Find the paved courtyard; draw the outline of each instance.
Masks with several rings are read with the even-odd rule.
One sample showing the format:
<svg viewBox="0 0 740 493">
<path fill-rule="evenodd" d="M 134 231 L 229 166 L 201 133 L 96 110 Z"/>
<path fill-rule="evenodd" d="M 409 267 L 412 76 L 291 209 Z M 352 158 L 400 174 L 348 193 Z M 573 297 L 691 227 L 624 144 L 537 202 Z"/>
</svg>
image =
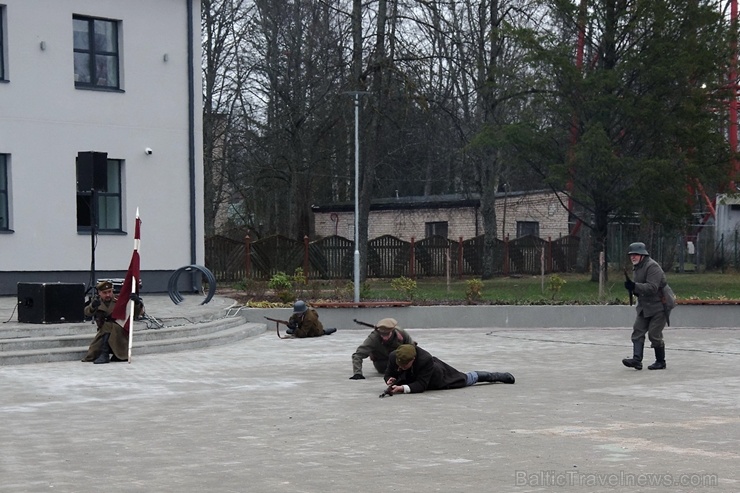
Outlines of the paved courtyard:
<svg viewBox="0 0 740 493">
<path fill-rule="evenodd" d="M 377 398 L 385 387 L 367 359 L 364 365 L 367 380 L 351 381 L 351 355 L 368 331 L 340 329 L 335 335 L 309 340 L 279 340 L 272 330 L 230 346 L 159 355 L 134 356 L 133 362 L 99 365 L 70 362 L 0 367 L 0 492 L 391 492 L 701 492 L 740 492 L 740 332 L 735 329 L 666 329 L 668 371 L 636 371 L 622 367 L 620 359 L 629 355 L 629 329 L 411 329 L 420 346 L 461 370 L 511 371 L 516 377 L 516 385 L 482 384 L 464 389 Z"/>
</svg>

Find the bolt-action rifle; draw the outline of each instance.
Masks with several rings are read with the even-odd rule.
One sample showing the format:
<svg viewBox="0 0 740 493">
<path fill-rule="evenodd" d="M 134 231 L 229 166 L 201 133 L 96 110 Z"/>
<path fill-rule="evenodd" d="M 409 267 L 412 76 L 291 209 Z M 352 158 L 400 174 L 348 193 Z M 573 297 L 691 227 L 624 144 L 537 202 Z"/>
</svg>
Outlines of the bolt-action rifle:
<svg viewBox="0 0 740 493">
<path fill-rule="evenodd" d="M 632 306 L 634 301 L 634 294 L 633 290 L 629 290 L 629 302 L 630 306 Z M 629 277 L 627 269 L 625 267 L 624 272 L 626 282 L 627 281 L 631 281 L 630 277 Z"/>
<path fill-rule="evenodd" d="M 276 322 L 276 330 L 277 336 L 281 339 L 287 339 L 291 337 L 289 336 L 282 336 L 280 333 L 279 329 L 279 325 L 282 324 L 286 326 L 289 326 L 289 322 L 284 320 L 276 319 L 265 316 L 264 318 L 265 318 L 270 321 Z"/>
<path fill-rule="evenodd" d="M 354 322 L 359 325 L 365 326 L 371 328 L 378 328 L 373 324 L 372 324 L 360 321 L 356 319 L 353 319 Z"/>
</svg>

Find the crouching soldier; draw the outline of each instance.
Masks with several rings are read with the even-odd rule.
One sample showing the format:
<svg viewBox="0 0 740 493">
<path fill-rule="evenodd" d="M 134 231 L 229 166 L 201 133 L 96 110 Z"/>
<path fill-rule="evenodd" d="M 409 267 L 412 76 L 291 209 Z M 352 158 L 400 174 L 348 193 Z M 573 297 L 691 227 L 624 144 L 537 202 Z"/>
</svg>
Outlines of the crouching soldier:
<svg viewBox="0 0 740 493">
<path fill-rule="evenodd" d="M 403 344 L 416 344 L 408 333 L 403 329 L 398 326 L 398 322 L 392 318 L 386 318 L 377 322 L 373 331 L 369 334 L 361 345 L 356 350 L 352 356 L 353 374 L 349 379 L 356 380 L 364 379 L 362 371 L 363 359 L 369 357 L 378 373 L 384 374 L 388 365 L 389 356 L 391 352 Z"/>
<path fill-rule="evenodd" d="M 98 328 L 96 335 L 90 345 L 87 353 L 82 361 L 97 364 L 105 364 L 111 361 L 111 352 L 115 360 L 122 361 L 127 360 L 128 346 L 128 336 L 124 329 L 111 316 L 117 300 L 113 293 L 113 284 L 109 281 L 101 281 L 96 286 L 97 294 L 84 309 L 84 315 L 94 319 Z M 144 315 L 145 310 L 142 300 L 137 294 L 133 293 L 129 298 L 134 301 L 134 318 L 137 319 Z"/>
</svg>

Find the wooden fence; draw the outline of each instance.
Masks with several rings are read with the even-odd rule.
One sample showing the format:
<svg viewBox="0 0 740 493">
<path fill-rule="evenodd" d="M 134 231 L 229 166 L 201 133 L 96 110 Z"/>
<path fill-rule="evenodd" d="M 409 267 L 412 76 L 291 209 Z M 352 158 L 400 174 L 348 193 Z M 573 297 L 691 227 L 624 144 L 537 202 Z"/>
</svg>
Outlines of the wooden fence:
<svg viewBox="0 0 740 493">
<path fill-rule="evenodd" d="M 300 267 L 309 279 L 352 279 L 354 264 L 354 241 L 338 236 L 332 236 L 311 242 L 306 238 L 301 242 L 277 235 L 252 242 L 248 236 L 242 242 L 219 236 L 207 238 L 205 242 L 206 266 L 220 282 L 233 282 L 250 278 L 267 280 L 280 271 L 291 275 Z M 425 277 L 444 277 L 448 274 L 455 277 L 478 277 L 482 275 L 484 237 L 480 236 L 466 240 L 453 241 L 440 236 L 434 236 L 418 241 L 406 241 L 386 234 L 372 240 L 368 243 L 367 274 L 370 278 Z M 493 247 L 494 255 L 494 272 L 499 275 L 526 274 L 539 275 L 543 269 L 545 273 L 573 271 L 576 266 L 579 238 L 569 235 L 552 241 L 530 236 L 514 239 L 497 240 Z"/>
</svg>

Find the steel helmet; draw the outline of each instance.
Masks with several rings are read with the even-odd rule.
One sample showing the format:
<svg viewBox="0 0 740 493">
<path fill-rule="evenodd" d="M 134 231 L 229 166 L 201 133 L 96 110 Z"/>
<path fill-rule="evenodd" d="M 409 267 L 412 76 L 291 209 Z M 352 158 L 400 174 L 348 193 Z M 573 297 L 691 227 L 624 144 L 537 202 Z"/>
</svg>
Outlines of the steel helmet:
<svg viewBox="0 0 740 493">
<path fill-rule="evenodd" d="M 644 243 L 640 242 L 636 242 L 629 245 L 628 255 L 637 254 L 647 256 L 649 256 L 649 254 Z"/>
<path fill-rule="evenodd" d="M 308 308 L 305 302 L 301 300 L 297 300 L 294 305 L 293 308 L 293 312 L 296 313 L 302 313 L 306 312 Z"/>
</svg>

